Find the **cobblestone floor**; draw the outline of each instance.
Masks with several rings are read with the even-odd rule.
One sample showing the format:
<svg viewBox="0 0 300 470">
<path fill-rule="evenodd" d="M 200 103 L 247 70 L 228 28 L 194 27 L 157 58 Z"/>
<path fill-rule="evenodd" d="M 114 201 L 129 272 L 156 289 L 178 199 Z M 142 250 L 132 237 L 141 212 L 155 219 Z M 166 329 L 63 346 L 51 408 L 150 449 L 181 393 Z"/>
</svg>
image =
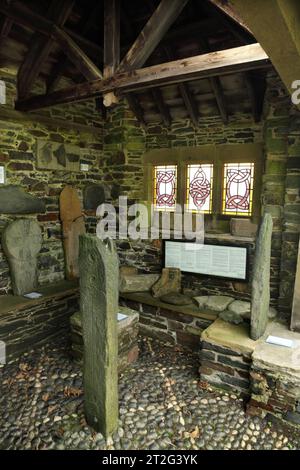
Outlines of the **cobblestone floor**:
<svg viewBox="0 0 300 470">
<path fill-rule="evenodd" d="M 107 442 L 86 425 L 83 412 L 82 375 L 79 366 L 71 360 L 64 346 L 49 347 L 24 356 L 17 362 L 11 363 L 0 369 L 1 394 L 0 399 L 0 449 L 196 449 L 300 449 L 300 433 L 285 431 L 261 419 L 245 416 L 243 402 L 233 395 L 201 389 L 198 385 L 197 358 L 191 354 L 179 348 L 170 348 L 155 341 L 140 339 L 141 354 L 139 361 L 128 369 L 119 381 L 120 405 L 119 429 L 113 437 Z"/>
</svg>

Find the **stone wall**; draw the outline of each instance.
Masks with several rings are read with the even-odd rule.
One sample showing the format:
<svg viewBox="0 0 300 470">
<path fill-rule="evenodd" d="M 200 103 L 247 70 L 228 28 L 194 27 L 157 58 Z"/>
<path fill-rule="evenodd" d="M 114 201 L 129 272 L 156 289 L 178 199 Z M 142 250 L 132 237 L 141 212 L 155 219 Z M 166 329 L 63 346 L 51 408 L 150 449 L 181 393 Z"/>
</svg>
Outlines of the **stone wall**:
<svg viewBox="0 0 300 470">
<path fill-rule="evenodd" d="M 64 276 L 64 257 L 59 216 L 59 195 L 63 187 L 67 184 L 72 184 L 78 189 L 81 197 L 81 190 L 87 183 L 104 181 L 105 168 L 103 156 L 103 124 L 100 112 L 95 109 L 94 101 L 45 109 L 38 114 L 34 113 L 32 120 L 20 120 L 18 113 L 13 114 L 13 109 L 16 92 L 16 81 L 14 76 L 1 76 L 5 80 L 7 91 L 7 105 L 0 105 L 0 165 L 4 164 L 6 171 L 6 183 L 20 185 L 26 191 L 44 200 L 47 213 L 29 216 L 39 221 L 43 234 L 43 245 L 39 258 L 39 281 L 42 285 L 62 280 Z M 89 173 L 81 172 L 48 171 L 37 169 L 35 147 L 37 138 L 48 139 L 52 141 L 73 144 L 81 148 L 81 162 L 90 164 L 90 169 Z M 7 262 L 0 245 L 0 295 L 6 294 L 11 291 L 10 279 Z M 21 215 L 6 216 L 0 213 L 0 232 L 9 220 L 13 220 Z M 6 118 L 10 111 L 10 119 Z"/>
</svg>

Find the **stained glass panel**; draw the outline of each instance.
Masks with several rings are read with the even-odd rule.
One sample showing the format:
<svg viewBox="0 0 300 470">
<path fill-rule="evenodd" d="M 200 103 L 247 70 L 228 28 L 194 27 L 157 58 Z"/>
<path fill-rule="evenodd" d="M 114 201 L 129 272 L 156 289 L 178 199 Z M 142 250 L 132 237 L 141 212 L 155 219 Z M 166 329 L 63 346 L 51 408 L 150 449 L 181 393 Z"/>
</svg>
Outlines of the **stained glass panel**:
<svg viewBox="0 0 300 470">
<path fill-rule="evenodd" d="M 177 178 L 177 167 L 174 165 L 168 165 L 164 166 L 154 166 L 154 206 L 156 210 L 175 210 L 176 202 Z"/>
<path fill-rule="evenodd" d="M 239 215 L 251 216 L 252 212 L 253 196 L 254 167 L 254 163 L 229 163 L 224 165 L 224 175 L 223 198 L 223 214 Z"/>
<path fill-rule="evenodd" d="M 189 211 L 201 211 L 205 213 L 211 213 L 212 207 L 212 192 L 213 170 L 213 164 L 198 164 L 196 165 L 188 165 L 187 170 L 187 203 Z"/>
</svg>

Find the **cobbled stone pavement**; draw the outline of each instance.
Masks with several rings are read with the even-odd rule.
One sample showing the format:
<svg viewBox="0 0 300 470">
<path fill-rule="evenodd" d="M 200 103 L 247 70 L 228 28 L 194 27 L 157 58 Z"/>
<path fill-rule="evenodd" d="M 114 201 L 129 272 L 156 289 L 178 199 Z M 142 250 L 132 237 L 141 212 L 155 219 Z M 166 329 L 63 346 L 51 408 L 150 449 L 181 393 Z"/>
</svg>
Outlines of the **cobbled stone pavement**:
<svg viewBox="0 0 300 470">
<path fill-rule="evenodd" d="M 139 361 L 128 368 L 119 381 L 120 418 L 118 431 L 106 441 L 101 434 L 95 433 L 85 422 L 83 408 L 82 374 L 80 366 L 72 360 L 65 345 L 59 343 L 25 355 L 17 361 L 8 364 L 0 369 L 1 394 L 0 399 L 0 449 L 35 449 L 39 450 L 56 449 L 83 449 L 104 450 L 123 449 L 169 450 L 258 449 L 266 450 L 277 449 L 300 449 L 300 431 L 284 428 L 256 417 L 246 416 L 243 401 L 234 395 L 199 387 L 198 362 L 197 356 L 179 347 L 171 347 L 150 339 L 140 338 L 141 351 Z"/>
</svg>

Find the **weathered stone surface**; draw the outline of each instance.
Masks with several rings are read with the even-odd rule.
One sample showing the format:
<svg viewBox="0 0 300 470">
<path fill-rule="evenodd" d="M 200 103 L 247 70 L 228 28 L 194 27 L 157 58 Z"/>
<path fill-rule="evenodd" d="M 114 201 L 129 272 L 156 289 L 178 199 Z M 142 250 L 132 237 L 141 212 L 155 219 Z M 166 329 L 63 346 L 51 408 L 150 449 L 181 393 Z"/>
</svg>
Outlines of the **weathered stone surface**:
<svg viewBox="0 0 300 470">
<path fill-rule="evenodd" d="M 241 315 L 234 312 L 232 312 L 228 310 L 225 311 L 220 313 L 219 318 L 227 322 L 237 325 L 243 322 L 244 321 L 242 316 Z"/>
<path fill-rule="evenodd" d="M 84 188 L 83 197 L 83 201 L 84 209 L 89 210 L 95 210 L 95 212 L 99 205 L 103 204 L 110 196 L 108 188 L 104 185 L 100 184 L 92 184 L 94 185 L 89 185 Z"/>
<path fill-rule="evenodd" d="M 165 295 L 160 298 L 161 301 L 167 303 L 174 305 L 188 305 L 192 304 L 192 299 L 189 297 L 185 295 L 178 293 L 171 293 Z"/>
<path fill-rule="evenodd" d="M 251 221 L 250 219 L 246 219 L 232 218 L 230 222 L 230 227 L 231 233 L 233 236 L 246 237 L 255 237 L 257 232 L 258 226 L 252 222 Z"/>
<path fill-rule="evenodd" d="M 228 310 L 231 312 L 241 316 L 244 318 L 250 319 L 251 313 L 251 303 L 249 302 L 237 300 L 233 301 L 228 307 Z"/>
<path fill-rule="evenodd" d="M 40 199 L 25 192 L 21 187 L 12 185 L 7 185 L 9 186 L 0 187 L 0 213 L 7 214 L 22 214 L 41 213 L 45 213 L 45 205 L 44 201 Z"/>
<path fill-rule="evenodd" d="M 259 230 L 259 234 L 257 240 L 256 247 L 253 270 L 252 287 L 251 312 L 251 338 L 255 340 L 259 339 L 264 333 L 267 325 L 270 300 L 270 274 L 271 252 L 271 247 L 273 223 L 272 218 L 270 214 L 265 214 Z"/>
<path fill-rule="evenodd" d="M 209 309 L 217 312 L 221 312 L 227 309 L 228 307 L 234 300 L 232 297 L 224 296 L 209 296 L 206 306 Z"/>
<path fill-rule="evenodd" d="M 13 291 L 15 295 L 22 295 L 34 291 L 37 287 L 38 283 L 37 262 L 37 258 L 42 246 L 42 236 L 41 229 L 38 223 L 33 220 L 19 219 L 9 224 L 5 229 L 2 236 L 2 246 L 9 262 Z"/>
<path fill-rule="evenodd" d="M 291 329 L 300 332 L 300 240 L 299 242 L 298 253 L 297 268 L 294 287 L 294 291 L 293 304 L 292 310 Z"/>
<path fill-rule="evenodd" d="M 278 313 L 276 309 L 272 307 L 270 307 L 269 310 L 268 314 L 268 318 L 273 320 L 274 319 L 276 318 Z"/>
<path fill-rule="evenodd" d="M 152 288 L 152 293 L 154 298 L 159 298 L 167 294 L 172 293 L 180 293 L 181 289 L 181 271 L 176 268 L 164 268 L 162 271 L 162 276 Z"/>
<path fill-rule="evenodd" d="M 200 308 L 204 308 L 207 304 L 208 300 L 208 296 L 197 296 L 199 297 L 194 297 L 194 299 L 196 303 L 199 307 Z"/>
<path fill-rule="evenodd" d="M 126 307 L 119 306 L 118 312 L 128 317 L 118 322 L 118 371 L 119 373 L 123 372 L 129 364 L 137 360 L 139 354 L 139 350 L 137 340 L 139 329 L 139 313 L 136 311 Z M 82 361 L 83 357 L 83 348 L 82 325 L 81 313 L 78 311 L 70 317 L 71 334 L 71 352 L 75 359 Z"/>
<path fill-rule="evenodd" d="M 60 216 L 62 221 L 63 229 L 64 250 L 65 254 L 66 277 L 70 280 L 78 278 L 79 274 L 78 258 L 79 256 L 79 236 L 85 234 L 86 231 L 84 218 L 81 209 L 80 201 L 76 189 L 70 186 L 66 186 L 60 194 Z"/>
<path fill-rule="evenodd" d="M 156 283 L 160 276 L 157 274 L 147 274 L 125 275 L 120 272 L 119 287 L 120 293 L 141 292 L 145 292 L 150 290 L 152 286 Z"/>
<path fill-rule="evenodd" d="M 83 373 L 85 400 L 85 411 L 87 422 L 95 429 L 108 438 L 118 427 L 118 340 L 117 323 L 118 301 L 118 281 L 119 271 L 118 258 L 115 246 L 112 240 L 103 241 L 90 235 L 81 235 L 80 240 L 80 255 L 79 259 L 80 273 L 80 307 L 82 318 L 84 345 L 84 369 Z"/>
</svg>

